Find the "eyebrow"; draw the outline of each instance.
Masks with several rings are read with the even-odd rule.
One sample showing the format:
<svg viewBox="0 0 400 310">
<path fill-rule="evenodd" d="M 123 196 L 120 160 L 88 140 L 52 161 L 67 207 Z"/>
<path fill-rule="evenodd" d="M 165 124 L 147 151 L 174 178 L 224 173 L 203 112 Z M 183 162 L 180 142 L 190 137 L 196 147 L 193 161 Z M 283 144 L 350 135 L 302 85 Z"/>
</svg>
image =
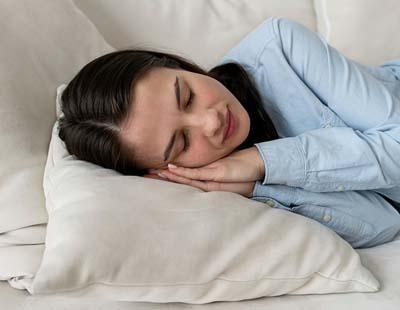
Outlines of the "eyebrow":
<svg viewBox="0 0 400 310">
<path fill-rule="evenodd" d="M 168 160 L 169 158 L 174 145 L 175 140 L 178 133 L 178 129 L 177 131 L 176 129 L 173 135 L 170 139 L 164 152 L 164 162 Z M 177 75 L 176 78 L 174 85 L 176 100 L 176 102 L 178 110 L 181 110 L 180 103 L 180 93 L 179 80 Z"/>
</svg>

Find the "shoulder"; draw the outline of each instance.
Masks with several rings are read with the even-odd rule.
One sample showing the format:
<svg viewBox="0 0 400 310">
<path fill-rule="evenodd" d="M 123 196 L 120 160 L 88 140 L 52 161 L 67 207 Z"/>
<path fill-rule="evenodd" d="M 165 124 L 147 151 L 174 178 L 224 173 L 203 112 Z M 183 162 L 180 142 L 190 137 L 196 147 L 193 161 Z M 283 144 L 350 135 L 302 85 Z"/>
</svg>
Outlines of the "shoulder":
<svg viewBox="0 0 400 310">
<path fill-rule="evenodd" d="M 280 18 L 270 17 L 264 21 L 255 28 L 245 35 L 241 40 L 228 50 L 226 54 L 222 57 L 218 64 L 219 65 L 229 62 L 236 62 L 252 67 L 254 67 L 259 56 L 266 44 L 272 40 L 276 39 L 276 35 L 273 24 Z"/>
<path fill-rule="evenodd" d="M 276 50 L 281 50 L 280 46 L 282 41 L 289 39 L 290 41 L 291 36 L 295 33 L 307 32 L 308 28 L 293 20 L 281 17 L 277 17 L 273 16 L 265 20 L 247 34 L 237 43 L 228 50 L 222 57 L 217 65 L 219 65 L 230 62 L 236 62 L 249 67 L 256 67 L 260 56 L 267 47 L 273 45 L 279 48 Z M 274 41 L 277 44 L 273 44 Z"/>
</svg>

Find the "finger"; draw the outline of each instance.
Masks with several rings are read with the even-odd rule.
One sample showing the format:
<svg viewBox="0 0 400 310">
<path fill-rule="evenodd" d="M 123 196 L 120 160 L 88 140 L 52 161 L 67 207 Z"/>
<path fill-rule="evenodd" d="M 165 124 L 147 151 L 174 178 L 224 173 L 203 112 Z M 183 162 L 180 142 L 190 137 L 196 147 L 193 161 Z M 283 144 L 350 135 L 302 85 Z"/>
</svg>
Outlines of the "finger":
<svg viewBox="0 0 400 310">
<path fill-rule="evenodd" d="M 182 176 L 189 179 L 202 180 L 206 181 L 207 180 L 215 180 L 216 176 L 215 173 L 217 172 L 216 168 L 206 167 L 195 168 L 177 167 L 175 168 L 169 164 L 168 167 L 168 171 L 175 174 L 176 175 Z"/>
<path fill-rule="evenodd" d="M 181 183 L 191 185 L 189 184 L 191 180 L 190 180 L 183 177 L 180 177 L 172 174 L 167 171 L 163 171 L 159 174 L 150 174 L 142 175 L 147 178 L 151 178 L 161 180 L 178 183 Z"/>
<path fill-rule="evenodd" d="M 143 177 L 148 178 L 160 178 L 156 175 L 152 174 L 146 174 L 144 175 L 143 176 Z"/>
<path fill-rule="evenodd" d="M 166 181 L 170 181 L 166 178 L 163 178 L 157 175 L 149 174 L 151 175 L 143 175 L 143 177 L 148 178 L 160 180 Z"/>
<path fill-rule="evenodd" d="M 223 191 L 237 193 L 242 195 L 246 197 L 251 197 L 251 193 L 253 192 L 255 182 L 224 182 L 204 181 L 200 181 L 196 180 L 188 179 L 184 177 L 176 175 L 167 171 L 161 172 L 170 180 L 173 182 L 178 183 L 189 185 L 200 189 L 207 192 L 214 191 Z"/>
<path fill-rule="evenodd" d="M 207 192 L 212 191 L 222 191 L 235 192 L 239 192 L 238 189 L 242 187 L 243 187 L 243 183 L 230 183 L 210 181 L 203 181 L 190 179 L 171 173 L 167 171 L 163 171 L 162 174 L 169 178 L 171 180 L 175 182 L 189 185 L 200 189 Z"/>
<path fill-rule="evenodd" d="M 183 177 L 179 175 L 174 174 L 166 170 L 167 171 L 162 171 L 159 175 L 162 177 L 164 177 L 172 181 L 186 184 L 193 183 L 191 182 L 195 180 L 193 180 Z"/>
<path fill-rule="evenodd" d="M 199 188 L 200 189 L 206 191 L 211 191 L 209 182 L 205 181 L 194 180 L 183 177 L 172 173 L 167 171 L 163 171 L 162 174 L 166 176 L 169 180 L 171 180 L 175 182 L 184 184 Z"/>
</svg>

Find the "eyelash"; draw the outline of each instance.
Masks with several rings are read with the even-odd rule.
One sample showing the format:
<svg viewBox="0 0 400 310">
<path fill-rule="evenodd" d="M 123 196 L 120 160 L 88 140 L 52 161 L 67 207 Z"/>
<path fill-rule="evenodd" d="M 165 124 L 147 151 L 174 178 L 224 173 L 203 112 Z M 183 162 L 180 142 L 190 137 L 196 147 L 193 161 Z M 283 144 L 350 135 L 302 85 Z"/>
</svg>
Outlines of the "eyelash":
<svg viewBox="0 0 400 310">
<path fill-rule="evenodd" d="M 190 89 L 189 92 L 189 97 L 188 102 L 185 107 L 187 108 L 192 102 L 193 100 L 194 94 Z"/>
<path fill-rule="evenodd" d="M 183 134 L 184 141 L 184 145 L 183 152 L 186 152 L 188 148 L 191 145 L 188 143 L 188 139 L 187 135 Z M 185 107 L 185 110 L 190 104 L 191 106 L 194 97 L 194 93 L 190 90 L 189 91 L 189 97 L 188 102 Z"/>
</svg>

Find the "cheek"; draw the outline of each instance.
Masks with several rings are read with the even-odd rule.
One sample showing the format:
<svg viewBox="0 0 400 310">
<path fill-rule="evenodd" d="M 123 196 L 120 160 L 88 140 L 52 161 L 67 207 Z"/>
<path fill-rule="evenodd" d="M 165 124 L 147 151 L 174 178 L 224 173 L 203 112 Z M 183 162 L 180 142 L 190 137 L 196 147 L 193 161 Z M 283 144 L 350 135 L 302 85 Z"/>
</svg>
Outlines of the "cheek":
<svg viewBox="0 0 400 310">
<path fill-rule="evenodd" d="M 211 105 L 215 102 L 216 103 L 221 100 L 221 97 L 224 97 L 225 91 L 223 87 L 213 81 L 212 81 L 205 84 L 204 83 L 204 87 L 200 88 L 199 89 L 201 95 L 202 101 L 209 105 Z"/>
<path fill-rule="evenodd" d="M 212 145 L 207 142 L 206 142 L 202 145 L 202 149 L 198 150 L 199 158 L 201 155 L 201 159 L 206 163 L 204 164 L 208 164 L 217 160 L 223 157 L 227 154 L 228 151 L 226 146 L 216 147 Z"/>
<path fill-rule="evenodd" d="M 212 151 L 209 144 L 204 141 L 198 141 L 192 143 L 192 144 L 190 152 L 190 159 L 194 161 L 194 162 L 198 162 L 204 160 L 207 155 Z"/>
<path fill-rule="evenodd" d="M 200 102 L 207 106 L 211 106 L 218 101 L 218 96 L 216 92 L 208 88 L 203 91 L 202 91 L 200 96 L 199 97 Z"/>
<path fill-rule="evenodd" d="M 184 165 L 188 167 L 192 166 L 193 167 L 199 166 L 206 165 L 218 159 L 219 154 L 217 150 L 207 142 L 203 140 L 204 141 L 197 141 L 197 143 L 193 143 L 188 151 L 182 159 L 182 162 L 184 162 Z"/>
</svg>

